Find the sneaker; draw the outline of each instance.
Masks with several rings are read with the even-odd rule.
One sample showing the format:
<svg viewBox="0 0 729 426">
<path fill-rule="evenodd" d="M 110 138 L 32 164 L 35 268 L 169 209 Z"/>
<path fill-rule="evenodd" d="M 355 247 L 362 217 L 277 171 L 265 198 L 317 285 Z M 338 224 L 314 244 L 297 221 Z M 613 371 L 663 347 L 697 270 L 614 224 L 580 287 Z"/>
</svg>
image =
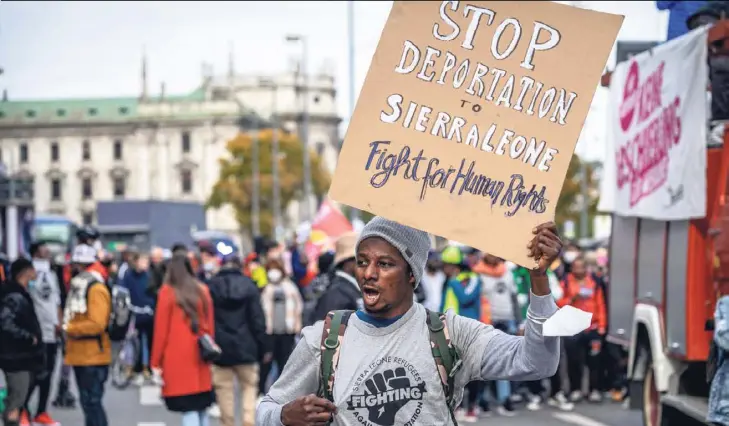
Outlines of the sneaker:
<svg viewBox="0 0 729 426">
<path fill-rule="evenodd" d="M 517 404 L 518 404 L 524 401 L 524 398 L 522 394 L 520 393 L 513 393 L 509 398 L 512 403 Z"/>
<path fill-rule="evenodd" d="M 514 409 L 506 404 L 497 407 L 496 410 L 498 415 L 506 417 L 511 417 L 515 416 L 516 413 Z"/>
<path fill-rule="evenodd" d="M 548 399 L 548 405 L 559 409 L 563 411 L 572 411 L 574 408 L 574 404 L 568 400 L 564 393 L 560 391 L 552 397 Z"/>
<path fill-rule="evenodd" d="M 465 421 L 466 412 L 465 411 L 463 408 L 459 408 L 455 410 L 455 416 L 457 421 Z"/>
<path fill-rule="evenodd" d="M 537 411 L 541 409 L 541 405 L 542 401 L 540 396 L 533 395 L 529 397 L 529 401 L 526 406 L 526 408 L 530 411 Z"/>
<path fill-rule="evenodd" d="M 622 402 L 624 399 L 627 393 L 625 389 L 615 389 L 610 392 L 610 399 L 614 402 Z"/>
<path fill-rule="evenodd" d="M 595 403 L 599 403 L 602 402 L 602 395 L 599 391 L 595 390 L 594 390 L 589 394 L 588 398 L 589 402 Z"/>
<path fill-rule="evenodd" d="M 469 410 L 465 415 L 462 421 L 465 423 L 474 423 L 478 422 L 478 417 L 475 412 L 474 410 Z"/>
<path fill-rule="evenodd" d="M 583 398 L 584 397 L 582 392 L 577 390 L 571 392 L 569 400 L 572 402 L 578 402 L 582 400 Z"/>
<path fill-rule="evenodd" d="M 20 415 L 19 422 L 19 426 L 31 426 L 29 417 L 28 413 L 24 410 L 23 410 Z"/>
<path fill-rule="evenodd" d="M 140 374 L 136 374 L 132 380 L 132 384 L 138 387 L 140 387 L 144 385 L 145 381 L 144 376 Z"/>
<path fill-rule="evenodd" d="M 218 419 L 216 418 L 220 418 L 221 414 L 219 406 L 217 404 L 213 404 L 208 410 L 208 414 L 212 417 Z"/>
<path fill-rule="evenodd" d="M 33 420 L 33 425 L 36 426 L 57 426 L 61 424 L 59 423 L 52 418 L 48 413 L 44 412 L 45 413 L 38 414 Z"/>
</svg>

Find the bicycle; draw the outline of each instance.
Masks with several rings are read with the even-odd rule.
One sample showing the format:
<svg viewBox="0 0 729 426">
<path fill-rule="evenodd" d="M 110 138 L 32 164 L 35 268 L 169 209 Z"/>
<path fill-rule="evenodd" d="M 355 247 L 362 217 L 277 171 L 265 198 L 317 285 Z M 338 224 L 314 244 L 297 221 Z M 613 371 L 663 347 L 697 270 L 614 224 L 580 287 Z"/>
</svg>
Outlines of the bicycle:
<svg viewBox="0 0 729 426">
<path fill-rule="evenodd" d="M 111 368 L 111 377 L 112 385 L 116 388 L 122 390 L 128 387 L 131 382 L 134 375 L 133 372 L 135 366 L 139 360 L 140 355 L 139 346 L 138 332 L 135 325 L 137 315 L 147 314 L 151 315 L 155 312 L 149 307 L 140 308 L 129 305 L 130 312 L 133 314 L 130 320 L 129 327 L 124 339 L 121 343 L 120 348 L 117 355 L 113 361 Z"/>
</svg>

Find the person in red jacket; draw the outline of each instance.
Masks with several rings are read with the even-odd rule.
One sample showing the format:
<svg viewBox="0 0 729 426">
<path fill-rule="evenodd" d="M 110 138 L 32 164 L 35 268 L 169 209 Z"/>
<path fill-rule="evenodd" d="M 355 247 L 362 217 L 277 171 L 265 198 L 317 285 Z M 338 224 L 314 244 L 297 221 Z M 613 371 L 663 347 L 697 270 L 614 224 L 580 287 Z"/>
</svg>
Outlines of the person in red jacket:
<svg viewBox="0 0 729 426">
<path fill-rule="evenodd" d="M 589 399 L 593 402 L 599 402 L 602 398 L 599 388 L 599 370 L 598 366 L 602 337 L 605 333 L 606 327 L 606 317 L 605 300 L 603 290 L 588 272 L 584 258 L 580 256 L 573 261 L 570 272 L 563 281 L 564 294 L 562 299 L 558 301 L 558 306 L 570 305 L 574 307 L 593 314 L 591 327 L 575 336 L 566 339 L 565 343 L 568 360 L 568 375 L 572 391 L 570 399 L 575 402 L 583 398 L 581 387 L 584 368 L 586 364 L 590 370 L 589 385 Z"/>
<path fill-rule="evenodd" d="M 189 260 L 181 256 L 174 256 L 167 267 L 167 274 L 159 293 L 156 306 L 152 354 L 150 365 L 157 376 L 163 380 L 162 395 L 168 410 L 183 413 L 182 425 L 187 426 L 205 426 L 210 423 L 206 411 L 213 403 L 213 392 L 211 366 L 202 359 L 198 343 L 198 336 L 215 336 L 213 305 L 208 288 L 195 279 Z M 197 325 L 197 332 L 193 331 L 193 324 Z"/>
</svg>

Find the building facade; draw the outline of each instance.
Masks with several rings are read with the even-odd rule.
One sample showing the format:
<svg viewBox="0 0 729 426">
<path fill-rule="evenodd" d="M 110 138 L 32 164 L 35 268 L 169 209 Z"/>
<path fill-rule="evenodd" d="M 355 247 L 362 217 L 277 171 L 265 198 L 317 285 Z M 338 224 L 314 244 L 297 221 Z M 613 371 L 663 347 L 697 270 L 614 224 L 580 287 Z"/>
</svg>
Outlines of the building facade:
<svg viewBox="0 0 729 426">
<path fill-rule="evenodd" d="M 27 101 L 16 101 L 4 94 L 0 106 L 0 160 L 12 174 L 33 177 L 37 213 L 50 213 L 64 215 L 80 223 L 94 223 L 96 200 L 133 199 L 179 200 L 205 202 L 219 175 L 218 159 L 226 155 L 226 143 L 240 131 L 249 131 L 253 126 L 268 127 L 274 115 L 282 128 L 299 134 L 304 120 L 304 102 L 307 102 L 309 146 L 323 157 L 326 167 L 333 173 L 340 145 L 335 83 L 333 76 L 322 74 L 309 76 L 307 90 L 303 76 L 293 72 L 276 76 L 239 76 L 231 68 L 226 76 L 205 75 L 199 87 L 188 95 L 172 96 L 165 94 L 164 84 L 155 96 L 147 93 L 146 66 L 142 64 L 142 92 L 138 97 L 95 99 L 70 99 Z M 207 211 L 208 228 L 237 234 L 241 231 L 230 208 Z M 300 220 L 300 209 L 294 206 L 288 210 L 290 223 Z"/>
</svg>

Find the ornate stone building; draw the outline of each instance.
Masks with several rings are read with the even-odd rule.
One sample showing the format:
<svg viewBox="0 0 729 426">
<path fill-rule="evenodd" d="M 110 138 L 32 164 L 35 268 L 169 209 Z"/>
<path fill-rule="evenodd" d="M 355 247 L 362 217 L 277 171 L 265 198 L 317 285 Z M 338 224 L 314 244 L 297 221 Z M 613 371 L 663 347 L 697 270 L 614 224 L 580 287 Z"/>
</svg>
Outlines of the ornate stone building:
<svg viewBox="0 0 729 426">
<path fill-rule="evenodd" d="M 310 148 L 322 155 L 328 169 L 333 172 L 340 144 L 338 126 L 341 120 L 336 112 L 336 93 L 334 77 L 323 73 L 309 76 L 308 90 L 303 90 L 304 77 L 295 72 L 274 76 L 252 76 L 236 75 L 231 62 L 227 75 L 214 77 L 209 68 L 204 70 L 201 85 L 186 95 L 168 95 L 163 84 L 156 96 L 148 93 L 146 79 L 146 60 L 142 62 L 142 93 L 136 97 L 93 99 L 60 99 L 33 101 L 15 100 L 5 92 L 0 103 L 0 160 L 11 172 L 34 177 L 36 212 L 60 214 L 82 223 L 94 223 L 96 201 L 115 199 L 141 199 L 205 201 L 218 177 L 218 159 L 226 154 L 225 144 L 239 132 L 256 122 L 266 127 L 273 112 L 285 129 L 297 133 L 302 122 L 303 102 L 308 102 Z M 208 228 L 237 234 L 239 230 L 231 209 L 208 211 Z M 299 209 L 295 206 L 288 211 L 291 223 L 299 220 Z"/>
</svg>

